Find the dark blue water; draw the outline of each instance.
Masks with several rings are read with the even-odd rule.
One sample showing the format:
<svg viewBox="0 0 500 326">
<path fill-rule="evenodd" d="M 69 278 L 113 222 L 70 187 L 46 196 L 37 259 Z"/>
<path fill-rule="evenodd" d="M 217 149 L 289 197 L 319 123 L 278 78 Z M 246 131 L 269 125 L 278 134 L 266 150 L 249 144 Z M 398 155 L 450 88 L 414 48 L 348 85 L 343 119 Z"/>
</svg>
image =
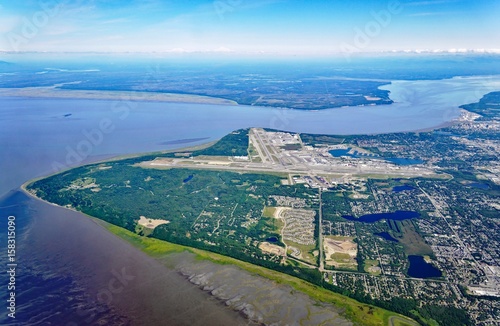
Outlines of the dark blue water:
<svg viewBox="0 0 500 326">
<path fill-rule="evenodd" d="M 270 237 L 265 240 L 271 243 L 275 243 L 278 242 L 278 238 L 274 237 Z"/>
<path fill-rule="evenodd" d="M 350 148 L 346 149 L 335 149 L 328 152 L 334 157 L 348 156 L 352 157 L 352 154 L 348 154 L 348 153 L 350 150 Z"/>
<path fill-rule="evenodd" d="M 190 175 L 185 179 L 184 178 L 183 183 L 187 183 L 188 182 L 194 178 L 194 175 Z"/>
<path fill-rule="evenodd" d="M 374 235 L 379 236 L 386 240 L 393 242 L 398 242 L 398 240 L 393 237 L 387 232 L 381 232 L 377 233 L 374 233 Z"/>
<path fill-rule="evenodd" d="M 199 322 L 199 316 L 203 316 L 204 323 L 212 325 L 248 325 L 247 320 L 189 282 L 174 270 L 169 269 L 112 234 L 92 220 L 79 213 L 44 203 L 17 191 L 0 198 L 1 248 L 6 248 L 6 217 L 12 215 L 16 217 L 17 244 L 16 259 L 16 320 L 7 316 L 6 302 L 7 294 L 2 288 L 0 292 L 0 325 L 56 325 L 66 326 L 89 325 L 193 325 Z M 8 284 L 7 273 L 3 272 L 0 276 L 0 286 Z M 3 252 L 0 256 L 0 264 L 6 267 L 6 256 Z"/>
<path fill-rule="evenodd" d="M 371 107 L 353 107 L 311 112 L 256 107 L 146 102 L 90 100 L 20 98 L 0 97 L 0 150 L 3 158 L 0 162 L 0 195 L 16 188 L 25 181 L 54 171 L 54 163 L 72 166 L 110 156 L 169 149 L 176 147 L 165 140 L 178 139 L 217 139 L 235 129 L 256 126 L 310 133 L 339 134 L 357 134 L 408 131 L 436 126 L 455 116 L 443 113 L 453 112 L 458 115 L 458 106 L 489 92 L 488 81 L 484 77 L 441 81 L 396 81 L 386 87 L 395 103 L 389 106 Z M 54 208 L 45 204 L 33 205 L 16 196 L 0 200 L 2 209 L 1 222 L 9 214 L 16 214 L 21 236 L 25 235 L 25 242 L 20 241 L 19 298 L 18 306 L 20 314 L 16 323 L 22 325 L 69 325 L 64 322 L 69 318 L 79 325 L 95 324 L 97 320 L 109 324 L 127 324 L 119 312 L 107 314 L 95 303 L 98 291 L 106 288 L 111 278 L 110 272 L 112 268 L 128 267 L 137 272 L 137 284 L 113 299 L 113 304 L 128 316 L 141 316 L 143 324 L 160 324 L 181 311 L 196 316 L 194 309 L 202 309 L 205 305 L 193 304 L 194 289 L 184 292 L 167 288 L 183 283 L 177 279 L 165 283 L 165 271 L 141 255 L 131 254 L 135 248 L 123 248 L 123 241 L 110 237 L 107 232 L 79 214 Z M 68 160 L 69 151 L 82 149 L 82 144 L 89 144 L 86 134 L 100 128 L 101 121 L 112 121 L 114 129 L 94 142 L 89 152 L 81 155 L 83 160 Z M 5 326 L 6 311 L 0 306 L 0 324 Z M 208 316 L 221 310 L 207 304 L 209 312 L 201 315 Z M 175 296 L 174 300 L 157 300 L 167 295 Z M 193 324 L 188 315 L 184 315 L 184 324 Z M 5 276 L 3 272 L 0 276 L 1 284 L 5 284 Z M 34 224 L 33 228 L 26 232 L 22 229 Z M 410 88 L 413 96 L 407 97 Z M 90 283 L 81 283 L 90 278 Z M 213 325 L 218 317 L 213 316 Z"/>
<path fill-rule="evenodd" d="M 419 159 L 398 158 L 383 158 L 387 161 L 394 163 L 394 164 L 406 166 L 409 165 L 421 164 L 425 162 L 424 161 Z"/>
<path fill-rule="evenodd" d="M 488 184 L 480 183 L 471 183 L 467 185 L 470 186 L 474 188 L 486 190 L 490 188 Z"/>
<path fill-rule="evenodd" d="M 359 153 L 358 151 L 354 151 L 351 153 L 348 152 L 351 151 L 351 148 L 346 148 L 348 149 L 335 149 L 330 151 L 331 155 L 335 157 L 347 156 L 353 158 L 361 158 L 372 157 L 379 158 L 379 157 L 373 154 L 367 154 Z"/>
<path fill-rule="evenodd" d="M 83 321 L 90 316 L 90 310 L 94 316 L 91 321 L 101 320 L 111 323 L 126 323 L 127 319 L 112 311 L 104 305 L 90 304 L 86 303 L 86 293 L 70 272 L 79 263 L 74 261 L 70 263 L 58 261 L 62 258 L 51 250 L 54 246 L 41 245 L 37 240 L 39 236 L 37 227 L 39 223 L 34 217 L 40 217 L 39 212 L 31 199 L 21 192 L 13 191 L 0 199 L 0 222 L 1 226 L 0 241 L 0 248 L 6 248 L 6 230 L 8 216 L 15 216 L 16 238 L 16 253 L 15 260 L 16 266 L 15 295 L 16 301 L 15 320 L 8 316 L 6 308 L 3 304 L 0 310 L 0 325 L 75 325 L 73 321 Z M 0 281 L 2 285 L 7 284 L 8 280 L 5 273 L 0 273 Z M 0 262 L 4 267 L 7 263 L 5 255 L 1 254 Z M 7 299 L 7 293 L 1 290 L 1 302 Z M 87 308 L 88 316 L 77 313 L 83 311 L 83 307 Z M 35 244 L 39 250 L 32 250 Z M 54 239 L 55 243 L 59 242 Z"/>
<path fill-rule="evenodd" d="M 384 219 L 396 220 L 398 221 L 420 217 L 420 214 L 418 212 L 410 211 L 397 211 L 390 213 L 380 213 L 363 215 L 358 218 L 352 216 L 346 215 L 341 216 L 346 220 L 367 223 L 372 223 L 377 222 Z"/>
<path fill-rule="evenodd" d="M 382 159 L 398 165 L 408 165 L 421 164 L 425 162 L 419 159 L 397 158 L 386 158 L 379 156 L 367 154 L 360 153 L 356 151 L 350 153 L 348 152 L 352 149 L 350 148 L 346 149 L 336 149 L 329 151 L 332 156 L 336 157 L 347 156 L 353 158 L 371 158 Z"/>
<path fill-rule="evenodd" d="M 392 191 L 395 192 L 410 191 L 415 189 L 416 188 L 406 185 L 400 185 L 402 186 L 397 186 L 393 187 Z"/>
<path fill-rule="evenodd" d="M 442 276 L 442 272 L 431 264 L 427 263 L 422 256 L 413 255 L 409 255 L 408 257 L 410 264 L 408 271 L 408 275 L 411 277 L 420 278 L 434 278 Z"/>
</svg>

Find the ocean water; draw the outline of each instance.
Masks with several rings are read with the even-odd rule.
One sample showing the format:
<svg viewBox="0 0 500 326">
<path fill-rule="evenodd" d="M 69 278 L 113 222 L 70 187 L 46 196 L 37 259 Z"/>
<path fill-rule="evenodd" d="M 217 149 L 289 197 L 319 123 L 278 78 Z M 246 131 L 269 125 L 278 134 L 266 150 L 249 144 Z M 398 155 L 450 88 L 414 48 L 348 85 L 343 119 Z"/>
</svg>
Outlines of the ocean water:
<svg viewBox="0 0 500 326">
<path fill-rule="evenodd" d="M 490 91 L 500 88 L 500 76 L 459 78 L 437 81 L 397 81 L 383 87 L 390 90 L 395 103 L 391 105 L 341 108 L 317 111 L 305 111 L 245 106 L 231 106 L 173 103 L 117 101 L 70 99 L 0 98 L 0 149 L 3 159 L 0 163 L 0 170 L 9 172 L 1 174 L 0 195 L 30 179 L 69 167 L 111 156 L 162 150 L 198 144 L 219 138 L 235 129 L 253 127 L 264 127 L 299 132 L 326 134 L 359 134 L 382 133 L 417 130 L 436 127 L 459 116 L 459 105 L 474 102 Z M 177 142 L 192 138 L 192 143 Z"/>
<path fill-rule="evenodd" d="M 17 324 L 90 325 L 98 322 L 112 324 L 136 324 L 168 320 L 171 325 L 194 325 L 197 321 L 192 318 L 204 314 L 203 325 L 239 324 L 243 322 L 241 317 L 164 267 L 113 236 L 89 219 L 79 214 L 33 200 L 15 190 L 25 181 L 69 167 L 118 155 L 169 149 L 197 144 L 216 139 L 235 129 L 250 127 L 265 127 L 300 132 L 334 134 L 351 134 L 408 131 L 435 127 L 458 116 L 458 105 L 477 101 L 483 95 L 500 87 L 500 77 L 460 78 L 437 81 L 397 81 L 384 87 L 391 91 L 391 98 L 397 103 L 387 106 L 343 108 L 320 111 L 301 111 L 243 106 L 227 106 L 173 103 L 90 100 L 19 98 L 0 98 L 0 170 L 0 221 L 4 224 L 8 215 L 16 215 L 18 243 L 18 316 L 24 316 L 16 321 L 6 319 L 6 310 L 0 310 L 0 324 Z M 102 299 L 109 283 L 123 268 L 133 274 L 136 285 L 127 284 L 121 293 Z M 5 248 L 5 232 L 0 235 L 1 248 Z M 6 283 L 6 274 L 0 276 L 1 287 Z M 5 253 L 1 254 L 1 263 L 5 264 Z M 180 314 L 190 310 L 191 314 Z M 101 300 L 96 299 L 100 292 Z M 201 309 L 194 311 L 190 307 Z"/>
<path fill-rule="evenodd" d="M 149 257 L 127 243 L 111 234 L 92 219 L 79 213 L 32 199 L 20 191 L 15 191 L 0 199 L 0 213 L 2 217 L 12 215 L 16 217 L 17 234 L 16 269 L 16 320 L 9 318 L 3 303 L 0 312 L 0 325 L 56 325 L 61 326 L 96 325 L 249 325 L 248 321 L 238 313 L 189 282 L 176 271 Z M 3 272 L 0 276 L 0 283 L 3 287 L 8 283 L 7 274 Z M 1 232 L 0 242 L 5 249 L 5 233 Z M 7 299 L 7 293 L 1 291 L 2 302 Z M 1 266 L 6 266 L 5 257 L 2 252 Z"/>
</svg>

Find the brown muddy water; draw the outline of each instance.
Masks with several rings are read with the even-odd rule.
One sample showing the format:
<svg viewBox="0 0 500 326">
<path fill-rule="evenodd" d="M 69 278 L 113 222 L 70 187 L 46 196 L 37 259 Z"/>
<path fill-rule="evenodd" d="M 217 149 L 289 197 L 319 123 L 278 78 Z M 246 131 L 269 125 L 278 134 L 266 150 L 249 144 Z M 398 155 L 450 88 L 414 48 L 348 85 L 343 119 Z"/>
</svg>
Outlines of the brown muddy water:
<svg viewBox="0 0 500 326">
<path fill-rule="evenodd" d="M 0 213 L 3 217 L 14 215 L 18 226 L 17 243 L 17 256 L 16 319 L 7 317 L 5 307 L 1 309 L 0 324 L 5 325 L 203 325 L 247 325 L 248 321 L 238 312 L 228 307 L 211 295 L 192 284 L 176 271 L 143 253 L 109 232 L 93 220 L 81 214 L 33 199 L 18 191 L 11 193 L 0 202 Z M 7 284 L 2 274 L 1 285 Z"/>
<path fill-rule="evenodd" d="M 82 214 L 46 203 L 32 198 L 20 191 L 11 192 L 0 200 L 0 213 L 3 217 L 16 216 L 17 236 L 17 254 L 16 320 L 8 317 L 4 308 L 0 316 L 0 324 L 5 325 L 229 325 L 349 325 L 353 324 L 341 317 L 341 310 L 331 305 L 316 302 L 305 294 L 295 291 L 290 287 L 252 274 L 232 265 L 220 265 L 209 261 L 197 260 L 193 254 L 187 252 L 167 255 L 159 259 L 152 258 L 123 240 L 110 233 L 95 220 Z M 4 274 L 0 278 L 1 284 L 8 284 Z M 3 254 L 1 264 L 6 265 Z M 2 246 L 5 239 L 1 236 Z"/>
</svg>

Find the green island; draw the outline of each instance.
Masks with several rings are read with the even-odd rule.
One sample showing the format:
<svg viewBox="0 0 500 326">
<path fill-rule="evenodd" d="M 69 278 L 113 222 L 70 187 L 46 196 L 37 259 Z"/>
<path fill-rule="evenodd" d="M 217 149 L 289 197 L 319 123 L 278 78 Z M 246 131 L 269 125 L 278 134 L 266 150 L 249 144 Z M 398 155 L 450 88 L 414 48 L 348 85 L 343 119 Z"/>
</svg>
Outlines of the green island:
<svg viewBox="0 0 500 326">
<path fill-rule="evenodd" d="M 188 250 L 201 258 L 224 264 L 231 264 L 280 283 L 286 283 L 320 301 L 329 302 L 345 309 L 344 316 L 359 325 L 416 325 L 415 320 L 422 325 L 470 325 L 490 317 L 480 312 L 479 306 L 486 304 L 498 311 L 496 276 L 488 268 L 494 264 L 493 254 L 498 246 L 498 197 L 500 191 L 497 166 L 498 156 L 490 146 L 499 137 L 490 120 L 481 119 L 465 110 L 460 122 L 446 129 L 426 132 L 355 136 L 310 135 L 256 128 L 233 131 L 211 146 L 202 149 L 170 151 L 102 162 L 79 167 L 32 182 L 25 188 L 32 194 L 51 203 L 77 210 L 106 222 L 107 229 L 153 256 Z M 475 155 L 468 155 L 473 146 Z"/>
</svg>

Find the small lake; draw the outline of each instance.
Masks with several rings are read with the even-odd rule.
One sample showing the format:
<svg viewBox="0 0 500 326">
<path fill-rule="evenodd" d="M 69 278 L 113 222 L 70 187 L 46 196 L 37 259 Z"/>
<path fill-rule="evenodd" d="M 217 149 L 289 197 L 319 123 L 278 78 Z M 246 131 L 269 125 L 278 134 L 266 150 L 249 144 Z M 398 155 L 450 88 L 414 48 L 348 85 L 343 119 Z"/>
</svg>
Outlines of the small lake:
<svg viewBox="0 0 500 326">
<path fill-rule="evenodd" d="M 278 238 L 273 236 L 274 237 L 270 237 L 266 239 L 266 241 L 272 243 L 276 243 L 278 242 Z"/>
<path fill-rule="evenodd" d="M 407 185 L 400 185 L 402 186 L 397 186 L 393 187 L 392 191 L 394 192 L 398 192 L 407 191 L 415 190 L 415 188 Z"/>
<path fill-rule="evenodd" d="M 393 237 L 387 232 L 377 232 L 379 233 L 374 233 L 374 235 L 381 237 L 386 240 L 393 242 L 398 242 L 398 240 Z"/>
<path fill-rule="evenodd" d="M 182 181 L 184 182 L 182 183 L 187 183 L 193 179 L 194 177 L 194 175 L 190 175 Z"/>
<path fill-rule="evenodd" d="M 418 81 L 395 81 L 380 88 L 389 90 L 395 103 L 391 105 L 340 108 L 331 110 L 307 111 L 246 106 L 227 106 L 203 104 L 119 101 L 109 100 L 29 98 L 0 97 L 0 147 L 3 159 L 0 164 L 3 173 L 0 179 L 0 196 L 29 179 L 54 172 L 54 166 L 59 163 L 70 167 L 118 155 L 166 150 L 213 141 L 236 129 L 254 126 L 308 133 L 331 134 L 366 134 L 410 131 L 434 127 L 459 116 L 459 105 L 478 101 L 483 95 L 500 87 L 500 76 Z M 244 320 L 221 304 L 209 300 L 210 296 L 198 292 L 179 278 L 176 272 L 169 272 L 146 256 L 79 214 L 31 200 L 27 201 L 25 196 L 9 196 L 0 202 L 4 208 L 3 215 L 16 214 L 20 237 L 19 258 L 22 263 L 19 276 L 19 311 L 23 311 L 21 318 L 50 321 L 58 325 L 66 325 L 74 320 L 92 316 L 110 324 L 126 324 L 128 319 L 146 324 L 166 323 L 168 318 L 179 317 L 177 324 L 195 324 L 196 314 L 177 314 L 197 309 L 196 313 L 205 317 L 205 324 L 219 325 L 224 324 L 235 325 Z M 125 268 L 137 277 L 134 284 L 124 292 L 114 295 L 112 304 L 117 313 L 107 314 L 110 310 L 101 310 L 94 303 L 98 290 L 105 289 L 113 276 L 110 271 Z M 344 218 L 356 221 L 371 223 L 381 219 L 400 220 L 419 217 L 417 212 L 396 212 Z M 103 121 L 112 121 L 112 130 L 101 137 L 75 161 L 70 154 L 89 143 L 88 136 L 90 132 L 95 136 Z M 413 262 L 408 273 L 416 277 L 414 269 L 419 267 Z M 80 301 L 86 302 L 85 298 L 92 299 L 89 305 L 79 308 Z M 25 232 L 22 225 L 36 223 Z M 74 301 L 66 301 L 69 293 Z M 4 274 L 0 283 L 6 284 Z"/>
<path fill-rule="evenodd" d="M 328 152 L 334 157 L 340 157 L 345 156 L 353 158 L 372 158 L 384 160 L 398 165 L 408 165 L 421 164 L 425 161 L 417 159 L 401 158 L 396 157 L 390 158 L 386 158 L 372 154 L 368 154 L 360 153 L 356 151 L 351 152 L 351 148 L 345 149 L 335 149 Z"/>
<path fill-rule="evenodd" d="M 478 189 L 488 190 L 490 188 L 488 184 L 483 183 L 479 183 L 475 182 L 476 183 L 472 183 L 468 184 L 468 186 Z"/>
<path fill-rule="evenodd" d="M 361 216 L 358 218 L 352 216 L 346 215 L 342 216 L 345 220 L 367 223 L 372 223 L 377 222 L 384 219 L 395 220 L 399 221 L 408 219 L 417 218 L 421 216 L 418 212 L 410 211 L 394 211 L 396 212 L 383 213 L 369 214 Z"/>
<path fill-rule="evenodd" d="M 422 256 L 413 255 L 409 255 L 408 258 L 410 265 L 408 271 L 408 276 L 416 278 L 434 278 L 442 276 L 442 272 L 433 265 L 426 262 Z"/>
<path fill-rule="evenodd" d="M 406 166 L 408 165 L 423 164 L 424 162 L 425 161 L 418 159 L 400 158 L 384 158 L 384 160 L 388 161 L 395 164 L 400 165 Z"/>
</svg>

